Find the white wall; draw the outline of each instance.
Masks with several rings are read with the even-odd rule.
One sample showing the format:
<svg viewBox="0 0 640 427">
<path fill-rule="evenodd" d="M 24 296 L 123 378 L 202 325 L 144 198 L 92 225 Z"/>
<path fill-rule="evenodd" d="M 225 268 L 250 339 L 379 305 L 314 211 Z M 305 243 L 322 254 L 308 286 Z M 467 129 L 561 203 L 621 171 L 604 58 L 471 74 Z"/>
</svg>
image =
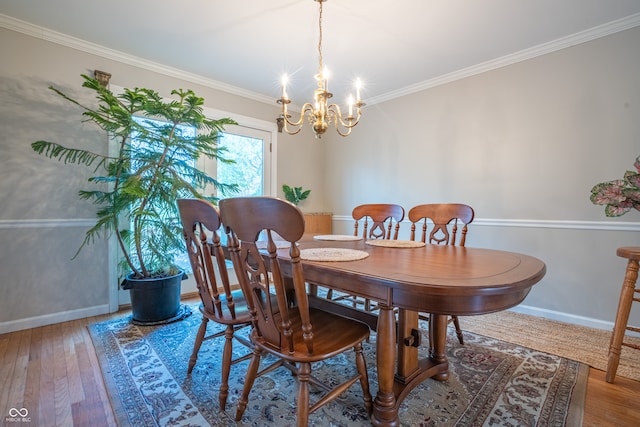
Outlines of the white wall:
<svg viewBox="0 0 640 427">
<path fill-rule="evenodd" d="M 469 235 L 468 245 L 518 251 L 537 256 L 547 263 L 548 273 L 524 302 L 526 310 L 579 323 L 608 326 L 613 320 L 625 263 L 614 255 L 617 246 L 640 245 L 640 214 L 635 212 L 619 219 L 606 219 L 602 209 L 589 203 L 589 190 L 595 183 L 620 177 L 640 152 L 640 28 L 636 28 L 503 68 L 368 107 L 361 122 L 347 139 L 329 134 L 317 142 L 307 130 L 296 136 L 278 135 L 278 189 L 283 183 L 312 189 L 311 197 L 300 207 L 305 211 L 333 211 L 335 232 L 351 232 L 350 212 L 356 204 L 383 201 L 399 203 L 408 208 L 418 203 L 456 201 L 470 203 L 477 212 Z M 211 108 L 269 121 L 278 116 L 277 106 L 217 90 L 205 83 L 160 70 L 150 71 L 136 65 L 0 28 L 0 193 L 3 197 L 0 206 L 0 333 L 106 311 L 113 283 L 109 283 L 106 261 L 107 249 L 103 242 L 86 249 L 77 260 L 70 260 L 93 219 L 94 207 L 75 198 L 88 174 L 81 167 L 63 167 L 32 152 L 28 144 L 37 139 L 73 140 L 103 148 L 103 135 L 93 135 L 76 119 L 80 116 L 45 88 L 51 83 L 75 94 L 81 86 L 79 74 L 98 69 L 113 73 L 112 84 L 124 87 L 152 87 L 165 96 L 174 88 L 193 88 Z"/>
<path fill-rule="evenodd" d="M 105 55 L 90 46 L 82 46 L 81 41 L 64 39 L 63 45 L 6 29 L 0 25 L 0 192 L 0 273 L 0 333 L 108 312 L 117 292 L 117 277 L 110 277 L 107 243 L 103 240 L 85 248 L 75 260 L 71 259 L 83 240 L 85 231 L 94 224 L 95 206 L 77 199 L 77 190 L 84 188 L 91 171 L 81 166 L 65 166 L 32 152 L 29 143 L 41 139 L 85 147 L 104 153 L 107 146 L 106 135 L 81 122 L 81 111 L 46 88 L 51 84 L 74 96 L 83 96 L 81 73 L 92 75 L 94 69 L 112 73 L 111 84 L 120 87 L 149 87 L 168 97 L 173 88 L 191 89 L 204 98 L 207 107 L 255 119 L 274 123 L 279 111 L 275 101 L 269 103 L 217 90 L 205 82 L 189 80 L 192 76 L 181 77 L 179 71 L 162 69 L 146 70 L 135 61 L 118 61 Z M 278 189 L 285 183 L 313 189 L 305 209 L 324 210 L 322 148 L 309 133 L 305 135 L 277 137 Z"/>
<path fill-rule="evenodd" d="M 400 98 L 368 107 L 360 124 L 346 140 L 334 138 L 327 144 L 326 161 L 332 172 L 326 175 L 326 188 L 337 232 L 350 232 L 350 210 L 360 203 L 389 202 L 402 204 L 407 210 L 417 204 L 435 202 L 463 202 L 475 207 L 476 219 L 469 232 L 467 245 L 518 251 L 539 257 L 548 265 L 547 275 L 532 291 L 523 304 L 528 311 L 585 324 L 609 326 L 614 319 L 626 261 L 615 256 L 615 249 L 620 246 L 640 246 L 640 213 L 635 211 L 619 219 L 606 218 L 602 208 L 589 202 L 590 189 L 598 182 L 620 178 L 640 153 L 640 26 L 623 32 Z M 408 233 L 409 223 L 402 226 Z"/>
</svg>

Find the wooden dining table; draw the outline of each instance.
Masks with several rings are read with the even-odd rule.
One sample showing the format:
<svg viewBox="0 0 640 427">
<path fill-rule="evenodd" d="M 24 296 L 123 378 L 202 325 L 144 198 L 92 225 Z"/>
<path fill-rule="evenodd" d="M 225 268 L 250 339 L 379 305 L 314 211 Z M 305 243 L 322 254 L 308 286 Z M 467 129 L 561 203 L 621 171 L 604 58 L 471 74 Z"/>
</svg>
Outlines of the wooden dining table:
<svg viewBox="0 0 640 427">
<path fill-rule="evenodd" d="M 318 248 L 341 248 L 368 252 L 367 258 L 353 261 L 303 261 L 305 277 L 314 289 L 318 285 L 353 294 L 376 301 L 379 307 L 375 314 L 363 312 L 316 296 L 311 291 L 310 304 L 367 321 L 376 331 L 376 365 L 378 376 L 378 388 L 371 421 L 374 426 L 399 426 L 399 409 L 401 402 L 416 385 L 428 378 L 443 381 L 448 379 L 448 363 L 445 351 L 448 315 L 466 316 L 484 314 L 508 309 L 522 302 L 534 284 L 540 281 L 546 273 L 546 264 L 534 257 L 514 252 L 468 247 L 429 245 L 420 247 L 404 248 L 371 246 L 364 241 L 316 240 L 310 237 L 299 241 L 299 249 Z M 432 313 L 429 325 L 431 338 L 429 356 L 420 360 L 417 347 L 421 344 L 417 318 L 419 312 Z M 279 251 L 286 259 L 288 250 Z"/>
</svg>

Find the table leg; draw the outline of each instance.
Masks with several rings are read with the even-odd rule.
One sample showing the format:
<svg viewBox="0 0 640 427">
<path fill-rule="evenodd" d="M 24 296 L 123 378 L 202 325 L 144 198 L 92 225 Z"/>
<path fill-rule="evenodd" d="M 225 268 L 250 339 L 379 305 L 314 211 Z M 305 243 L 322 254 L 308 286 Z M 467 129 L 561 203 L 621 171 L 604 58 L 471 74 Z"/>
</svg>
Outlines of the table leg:
<svg viewBox="0 0 640 427">
<path fill-rule="evenodd" d="M 420 373 L 418 361 L 418 347 L 420 344 L 420 339 L 418 327 L 418 312 L 402 309 L 398 309 L 398 342 L 397 367 L 396 380 L 403 384 L 410 382 L 412 378 Z"/>
<path fill-rule="evenodd" d="M 380 308 L 378 316 L 378 323 L 376 339 L 376 343 L 378 382 L 378 391 L 374 401 L 373 413 L 371 419 L 373 426 L 399 426 L 399 421 L 396 403 L 396 397 L 394 393 L 394 373 L 396 354 L 396 327 L 394 310 L 390 307 L 380 303 Z"/>
<path fill-rule="evenodd" d="M 447 363 L 446 353 L 445 355 L 448 319 L 448 315 L 443 315 L 431 314 L 429 322 L 430 350 L 430 358 L 436 365 Z M 448 380 L 449 375 L 448 369 L 433 376 L 432 378 L 439 381 L 443 381 Z"/>
</svg>

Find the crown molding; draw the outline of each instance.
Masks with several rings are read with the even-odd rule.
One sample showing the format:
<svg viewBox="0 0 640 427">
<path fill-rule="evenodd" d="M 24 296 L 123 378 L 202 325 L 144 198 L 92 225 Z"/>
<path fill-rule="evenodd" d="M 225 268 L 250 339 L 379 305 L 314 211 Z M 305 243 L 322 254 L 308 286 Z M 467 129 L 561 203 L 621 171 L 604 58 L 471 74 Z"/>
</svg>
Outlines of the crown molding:
<svg viewBox="0 0 640 427">
<path fill-rule="evenodd" d="M 511 54 L 411 85 L 367 100 L 369 106 L 401 97 L 510 65 L 560 50 L 635 27 L 640 25 L 640 13 L 638 13 L 565 37 Z M 273 98 L 268 96 L 178 69 L 147 60 L 73 37 L 2 14 L 0 14 L 0 27 L 4 28 L 109 59 L 152 71 L 165 75 L 181 79 L 267 104 L 273 105 Z"/>
<path fill-rule="evenodd" d="M 264 95 L 195 74 L 147 60 L 99 45 L 20 20 L 0 13 L 0 27 L 81 51 L 151 71 L 171 77 L 182 79 L 197 84 L 271 105 L 275 103 L 273 98 Z"/>
<path fill-rule="evenodd" d="M 546 43 L 482 63 L 411 85 L 367 100 L 368 105 L 380 103 L 452 82 L 527 60 L 603 37 L 632 28 L 640 25 L 640 13 L 620 19 Z"/>
</svg>

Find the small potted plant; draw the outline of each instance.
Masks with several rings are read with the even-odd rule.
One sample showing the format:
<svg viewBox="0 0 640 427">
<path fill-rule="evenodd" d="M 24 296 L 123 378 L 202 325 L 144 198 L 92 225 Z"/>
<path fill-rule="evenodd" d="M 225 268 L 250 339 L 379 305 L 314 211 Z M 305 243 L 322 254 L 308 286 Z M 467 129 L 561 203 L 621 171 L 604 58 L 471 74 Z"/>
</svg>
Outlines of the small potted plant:
<svg viewBox="0 0 640 427">
<path fill-rule="evenodd" d="M 310 195 L 311 190 L 305 190 L 301 187 L 292 187 L 288 185 L 284 184 L 282 187 L 286 200 L 292 203 L 297 206 L 302 201 L 306 199 Z"/>
<path fill-rule="evenodd" d="M 634 163 L 635 171 L 626 171 L 622 179 L 615 180 L 599 183 L 592 188 L 590 199 L 593 204 L 605 206 L 605 215 L 608 217 L 616 217 L 621 216 L 633 209 L 640 211 L 640 156 L 638 156 Z"/>
<path fill-rule="evenodd" d="M 146 88 L 124 89 L 123 93 L 116 95 L 94 78 L 82 74 L 84 87 L 94 92 L 98 104 L 94 107 L 85 106 L 52 86 L 54 92 L 83 109 L 83 117 L 108 133 L 112 144 L 118 144 L 113 154 L 101 154 L 48 141 L 36 141 L 31 144 L 35 152 L 68 164 L 80 165 L 93 168 L 95 175 L 88 179 L 93 188 L 79 191 L 79 198 L 93 202 L 97 207 L 97 221 L 87 232 L 78 251 L 97 238 L 115 235 L 122 258 L 119 264 L 123 276 L 122 287 L 130 290 L 133 320 L 142 323 L 151 323 L 175 317 L 180 307 L 180 287 L 183 274 L 176 265 L 174 257 L 185 250 L 176 199 L 189 197 L 214 200 L 201 194 L 206 185 L 232 192 L 236 186 L 221 183 L 196 168 L 196 160 L 203 155 L 226 162 L 223 150 L 217 146 L 218 135 L 224 126 L 236 123 L 228 118 L 213 120 L 206 117 L 203 112 L 204 99 L 195 95 L 191 90 L 172 90 L 173 99 L 164 99 L 155 91 Z"/>
</svg>

